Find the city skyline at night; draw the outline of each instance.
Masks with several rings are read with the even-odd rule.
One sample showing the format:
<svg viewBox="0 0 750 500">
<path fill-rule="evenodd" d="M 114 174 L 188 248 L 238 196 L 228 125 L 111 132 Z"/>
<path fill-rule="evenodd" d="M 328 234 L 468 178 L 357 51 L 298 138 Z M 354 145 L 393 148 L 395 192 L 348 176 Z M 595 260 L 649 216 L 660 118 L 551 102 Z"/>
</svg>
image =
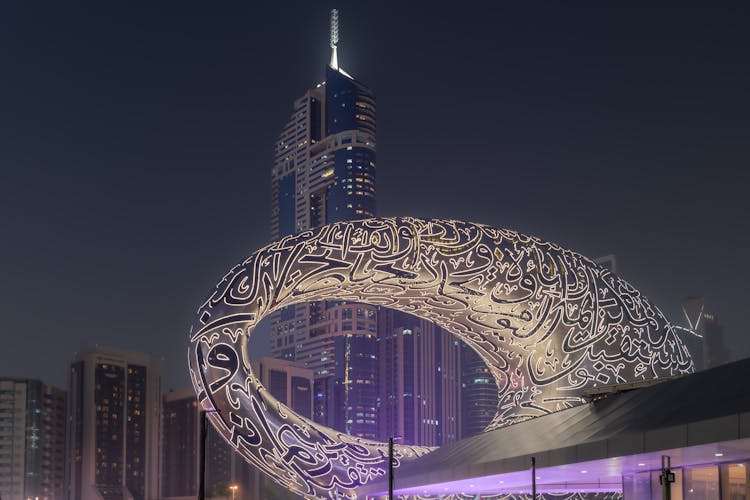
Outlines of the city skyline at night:
<svg viewBox="0 0 750 500">
<path fill-rule="evenodd" d="M 589 255 L 618 254 L 623 276 L 643 289 L 675 323 L 681 322 L 680 297 L 700 294 L 723 321 L 726 341 L 735 357 L 747 356 L 750 347 L 742 332 L 747 248 L 746 203 L 740 183 L 729 182 L 747 158 L 743 117 L 747 115 L 747 69 L 737 63 L 747 46 L 743 7 L 623 10 L 614 6 L 565 7 L 545 5 L 498 7 L 492 12 L 404 6 L 397 17 L 387 6 L 341 6 L 348 70 L 379 90 L 379 162 L 387 165 L 379 179 L 379 211 L 383 214 L 444 215 L 515 228 L 564 243 Z M 329 12 L 313 6 L 295 5 L 293 38 L 259 22 L 250 30 L 244 20 L 277 14 L 234 6 L 208 16 L 194 4 L 149 9 L 104 7 L 66 13 L 4 4 L 1 59 L 10 70 L 3 84 L 3 208 L 9 244 L 2 247 L 4 331 L 19 333 L 1 354 L 6 376 L 38 378 L 65 387 L 66 366 L 74 351 L 97 343 L 141 351 L 151 342 L 151 354 L 165 357 L 165 386 L 184 387 L 184 331 L 203 287 L 224 265 L 267 240 L 269 145 L 287 117 L 282 104 L 305 88 L 302 82 L 321 80 L 320 62 L 328 60 L 328 39 L 320 34 Z M 55 300 L 40 302 L 40 289 L 54 294 Z M 601 211 L 604 200 L 622 200 Z M 382 33 L 403 33 L 397 41 Z"/>
<path fill-rule="evenodd" d="M 0 497 L 144 499 L 193 497 L 203 483 L 209 496 L 379 498 L 394 487 L 386 456 L 395 453 L 399 492 L 419 498 L 473 498 L 474 493 L 507 500 L 543 488 L 568 500 L 656 498 L 666 490 L 715 496 L 750 495 L 749 405 L 736 385 L 747 373 L 750 351 L 744 308 L 750 297 L 750 202 L 742 175 L 750 161 L 750 67 L 742 63 L 750 49 L 750 5 L 648 5 L 525 3 L 462 7 L 427 4 L 349 3 L 331 7 L 293 0 L 283 5 L 207 4 L 182 3 L 33 7 L 19 2 L 0 5 L 0 210 L 5 245 L 0 245 L 0 332 Z M 208 420 L 207 482 L 200 482 L 200 447 Z M 676 484 L 672 487 L 664 455 L 675 459 Z"/>
</svg>

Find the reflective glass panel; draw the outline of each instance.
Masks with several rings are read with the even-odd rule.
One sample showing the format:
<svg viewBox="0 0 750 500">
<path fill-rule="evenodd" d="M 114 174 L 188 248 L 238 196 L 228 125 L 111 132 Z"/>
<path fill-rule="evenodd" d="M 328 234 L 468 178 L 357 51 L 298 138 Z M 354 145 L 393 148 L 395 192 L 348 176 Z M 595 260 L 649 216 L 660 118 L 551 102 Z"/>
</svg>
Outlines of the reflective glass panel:
<svg viewBox="0 0 750 500">
<path fill-rule="evenodd" d="M 748 467 L 749 463 L 743 462 L 744 463 L 724 464 L 720 465 L 721 480 L 722 499 L 731 500 L 750 500 L 750 481 L 748 475 Z"/>
<path fill-rule="evenodd" d="M 719 500 L 719 471 L 717 465 L 704 467 L 686 468 L 684 471 L 684 476 L 683 491 L 685 500 Z"/>
</svg>

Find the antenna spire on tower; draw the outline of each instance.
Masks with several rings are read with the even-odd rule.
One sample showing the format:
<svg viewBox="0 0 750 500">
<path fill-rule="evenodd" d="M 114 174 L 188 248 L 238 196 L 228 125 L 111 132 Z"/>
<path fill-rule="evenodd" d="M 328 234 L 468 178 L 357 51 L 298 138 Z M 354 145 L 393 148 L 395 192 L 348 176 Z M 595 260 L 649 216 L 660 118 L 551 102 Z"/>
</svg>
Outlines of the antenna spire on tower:
<svg viewBox="0 0 750 500">
<path fill-rule="evenodd" d="M 338 10 L 332 8 L 330 18 L 330 46 L 332 50 L 330 66 L 332 69 L 339 70 L 338 60 L 337 55 L 337 46 L 339 39 L 339 25 Z"/>
</svg>

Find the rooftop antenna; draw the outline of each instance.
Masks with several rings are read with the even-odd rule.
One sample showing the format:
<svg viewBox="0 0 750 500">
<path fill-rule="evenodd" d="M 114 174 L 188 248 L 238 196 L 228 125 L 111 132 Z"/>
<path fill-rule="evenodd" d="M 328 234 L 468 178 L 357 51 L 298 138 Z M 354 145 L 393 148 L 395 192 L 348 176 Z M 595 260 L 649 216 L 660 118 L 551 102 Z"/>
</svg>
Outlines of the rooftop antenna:
<svg viewBox="0 0 750 500">
<path fill-rule="evenodd" d="M 338 10 L 332 8 L 330 18 L 330 46 L 332 50 L 331 58 L 330 67 L 335 70 L 339 70 L 338 60 L 337 55 L 337 45 L 339 41 L 339 25 Z"/>
</svg>

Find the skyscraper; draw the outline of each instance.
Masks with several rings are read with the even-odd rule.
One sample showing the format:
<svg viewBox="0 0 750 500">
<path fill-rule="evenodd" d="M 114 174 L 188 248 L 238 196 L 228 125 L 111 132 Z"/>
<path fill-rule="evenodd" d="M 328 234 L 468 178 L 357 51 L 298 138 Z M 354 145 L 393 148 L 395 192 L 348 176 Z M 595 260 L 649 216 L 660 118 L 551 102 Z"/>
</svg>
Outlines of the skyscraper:
<svg viewBox="0 0 750 500">
<path fill-rule="evenodd" d="M 689 330 L 681 330 L 680 334 L 694 361 L 696 370 L 715 367 L 730 361 L 730 355 L 724 343 L 723 328 L 718 319 L 718 314 L 706 311 L 703 297 L 688 296 L 682 300 L 683 312 Z"/>
<path fill-rule="evenodd" d="M 292 116 L 276 141 L 272 179 L 271 238 L 276 240 L 302 230 L 336 222 L 373 217 L 376 212 L 376 104 L 373 92 L 344 71 L 338 64 L 338 14 L 333 10 L 331 22 L 331 60 L 325 71 L 325 81 L 310 89 L 294 102 Z M 374 437 L 376 433 L 375 414 L 377 403 L 376 374 L 377 344 L 376 307 L 360 304 L 320 302 L 288 307 L 271 316 L 271 350 L 273 357 L 302 363 L 313 372 L 315 379 L 313 417 L 315 421 L 361 437 Z"/>
<path fill-rule="evenodd" d="M 490 373 L 486 363 L 469 345 L 461 343 L 462 385 L 462 438 L 473 436 L 483 431 L 491 421 L 497 411 L 498 401 L 498 388 L 493 377 Z"/>
<path fill-rule="evenodd" d="M 145 354 L 97 347 L 91 350 L 76 354 L 71 364 L 70 371 L 67 471 L 66 479 L 68 499 L 85 500 L 91 498 L 120 499 L 130 496 L 136 500 L 159 498 L 159 457 L 161 410 L 161 362 Z"/>
<path fill-rule="evenodd" d="M 161 456 L 162 464 L 162 498 L 197 496 L 198 486 L 200 425 L 199 410 L 197 399 L 195 392 L 192 387 L 181 391 L 171 391 L 164 395 L 163 402 L 163 443 Z"/>
<path fill-rule="evenodd" d="M 460 341 L 430 322 L 399 311 L 381 309 L 378 320 L 380 359 L 379 380 L 380 405 L 378 411 L 379 439 L 384 441 L 393 436 L 401 436 L 403 444 L 430 446 L 440 446 L 459 440 L 461 427 Z"/>
<path fill-rule="evenodd" d="M 14 379 L 0 379 L 0 498 L 15 499 L 35 498 L 41 500 L 55 500 L 63 497 L 64 485 L 66 398 L 65 391 L 47 385 L 38 380 Z"/>
</svg>

